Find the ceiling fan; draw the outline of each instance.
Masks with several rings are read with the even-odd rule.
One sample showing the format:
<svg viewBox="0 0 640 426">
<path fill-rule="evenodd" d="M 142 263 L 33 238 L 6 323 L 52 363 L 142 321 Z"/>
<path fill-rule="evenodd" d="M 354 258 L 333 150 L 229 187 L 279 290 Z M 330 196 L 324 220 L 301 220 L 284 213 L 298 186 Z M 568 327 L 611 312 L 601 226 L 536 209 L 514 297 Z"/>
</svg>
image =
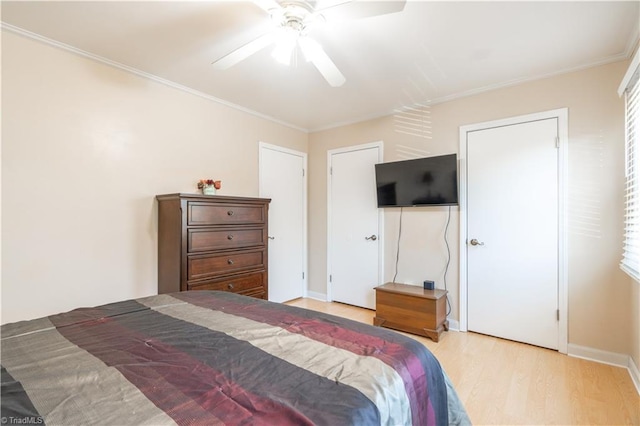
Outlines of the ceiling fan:
<svg viewBox="0 0 640 426">
<path fill-rule="evenodd" d="M 227 69 L 270 45 L 275 44 L 272 56 L 279 62 L 289 66 L 294 49 L 299 46 L 306 60 L 313 63 L 320 73 L 331 86 L 336 87 L 342 86 L 346 80 L 344 76 L 318 42 L 309 35 L 309 30 L 315 26 L 323 23 L 364 18 L 403 11 L 406 0 L 381 1 L 333 0 L 318 1 L 312 0 L 253 0 L 253 2 L 269 14 L 273 27 L 269 32 L 243 45 L 218 59 L 212 63 L 215 68 L 222 70 Z"/>
</svg>

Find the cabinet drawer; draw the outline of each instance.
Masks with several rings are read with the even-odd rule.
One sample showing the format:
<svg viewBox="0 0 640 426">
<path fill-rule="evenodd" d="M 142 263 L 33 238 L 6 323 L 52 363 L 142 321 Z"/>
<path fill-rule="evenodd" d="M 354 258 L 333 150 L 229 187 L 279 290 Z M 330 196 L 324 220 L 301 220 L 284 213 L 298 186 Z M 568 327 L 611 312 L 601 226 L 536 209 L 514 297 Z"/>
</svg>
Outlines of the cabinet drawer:
<svg viewBox="0 0 640 426">
<path fill-rule="evenodd" d="M 203 279 L 210 277 L 224 275 L 245 270 L 252 269 L 265 268 L 265 251 L 263 249 L 251 251 L 235 252 L 205 256 L 189 256 L 188 260 L 187 281 Z"/>
<path fill-rule="evenodd" d="M 188 285 L 188 290 L 210 290 L 227 291 L 237 293 L 263 293 L 264 289 L 266 273 L 262 272 L 257 272 L 255 273 L 245 274 L 194 283 Z"/>
<path fill-rule="evenodd" d="M 201 229 L 193 228 L 188 230 L 188 252 L 192 253 L 224 249 L 241 248 L 255 246 L 264 245 L 264 232 L 262 228 L 246 229 L 220 230 Z"/>
<path fill-rule="evenodd" d="M 240 292 L 238 293 L 240 294 L 251 297 L 267 300 L 267 295 L 264 289 L 265 288 L 254 288 L 256 289 L 251 289 L 246 291 Z"/>
<path fill-rule="evenodd" d="M 188 202 L 187 224 L 190 226 L 199 225 L 212 225 L 262 223 L 265 221 L 264 210 L 261 205 L 219 204 L 215 205 L 198 202 Z"/>
</svg>

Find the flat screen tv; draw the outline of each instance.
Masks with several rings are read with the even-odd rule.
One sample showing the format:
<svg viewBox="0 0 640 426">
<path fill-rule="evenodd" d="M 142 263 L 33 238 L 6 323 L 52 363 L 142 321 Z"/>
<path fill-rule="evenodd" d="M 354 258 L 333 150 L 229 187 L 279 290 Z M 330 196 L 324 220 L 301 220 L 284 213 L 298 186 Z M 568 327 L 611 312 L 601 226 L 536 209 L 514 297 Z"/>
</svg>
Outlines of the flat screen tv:
<svg viewBox="0 0 640 426">
<path fill-rule="evenodd" d="M 445 155 L 376 164 L 375 169 L 378 207 L 436 206 L 458 205 L 457 160 L 457 154 Z"/>
</svg>

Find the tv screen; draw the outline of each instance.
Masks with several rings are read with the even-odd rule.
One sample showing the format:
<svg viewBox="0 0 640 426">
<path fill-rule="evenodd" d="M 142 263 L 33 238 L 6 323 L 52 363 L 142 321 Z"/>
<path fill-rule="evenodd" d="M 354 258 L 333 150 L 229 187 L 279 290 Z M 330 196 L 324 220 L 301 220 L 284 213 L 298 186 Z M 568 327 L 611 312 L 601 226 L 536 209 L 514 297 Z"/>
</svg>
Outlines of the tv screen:
<svg viewBox="0 0 640 426">
<path fill-rule="evenodd" d="M 375 169 L 378 207 L 434 206 L 458 205 L 457 164 L 457 154 L 445 155 L 393 162 L 376 164 Z"/>
</svg>

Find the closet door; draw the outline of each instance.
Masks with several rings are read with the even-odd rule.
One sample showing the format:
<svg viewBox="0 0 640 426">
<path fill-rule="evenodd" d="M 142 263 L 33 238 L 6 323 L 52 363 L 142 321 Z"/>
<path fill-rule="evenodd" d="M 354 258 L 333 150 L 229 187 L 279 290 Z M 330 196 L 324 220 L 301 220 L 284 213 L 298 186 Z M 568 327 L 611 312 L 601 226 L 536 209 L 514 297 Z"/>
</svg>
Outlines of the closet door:
<svg viewBox="0 0 640 426">
<path fill-rule="evenodd" d="M 374 287 L 381 284 L 381 214 L 377 208 L 375 180 L 375 164 L 381 162 L 382 154 L 382 144 L 369 144 L 329 152 L 329 227 L 329 256 L 329 299 L 375 310 L 375 298 Z"/>
<path fill-rule="evenodd" d="M 474 131 L 467 134 L 467 247 L 468 330 L 558 350 L 559 338 L 558 308 L 559 280 L 559 178 L 558 121 L 556 117 Z"/>
<path fill-rule="evenodd" d="M 268 144 L 260 143 L 260 197 L 271 198 L 269 213 L 269 301 L 282 302 L 306 296 L 306 172 L 307 154 Z"/>
</svg>

